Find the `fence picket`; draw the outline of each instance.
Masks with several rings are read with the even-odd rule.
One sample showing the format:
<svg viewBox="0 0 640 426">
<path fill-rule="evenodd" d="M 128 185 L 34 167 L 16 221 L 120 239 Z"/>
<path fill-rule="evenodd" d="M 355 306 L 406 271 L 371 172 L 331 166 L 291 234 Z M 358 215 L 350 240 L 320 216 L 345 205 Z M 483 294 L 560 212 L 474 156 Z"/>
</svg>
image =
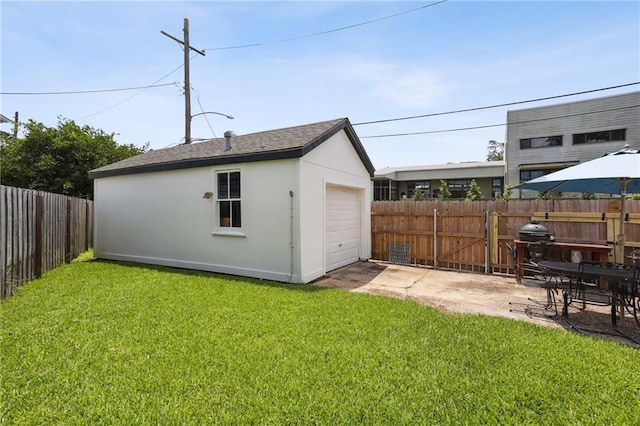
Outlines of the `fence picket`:
<svg viewBox="0 0 640 426">
<path fill-rule="evenodd" d="M 90 248 L 93 239 L 87 234 L 92 231 L 92 201 L 70 197 L 63 195 L 0 185 L 0 299 L 14 294 L 16 290 L 27 282 L 71 259 Z M 70 225 L 67 229 L 67 219 Z"/>
<path fill-rule="evenodd" d="M 482 201 L 471 202 L 430 200 L 415 202 L 411 200 L 395 201 L 376 201 L 372 203 L 372 259 L 387 261 L 390 243 L 403 242 L 411 245 L 411 263 L 460 270 L 484 271 L 508 273 L 512 271 L 506 245 L 518 237 L 520 228 L 535 218 L 548 228 L 551 234 L 559 241 L 605 244 L 613 239 L 618 221 L 615 216 L 620 210 L 619 200 L 615 198 L 590 200 L 568 199 L 542 200 Z M 640 246 L 640 201 L 630 200 L 626 203 L 630 218 L 626 225 L 626 253 Z M 485 211 L 493 215 L 491 232 L 489 232 Z M 569 213 L 570 220 L 553 216 L 559 212 Z M 437 240 L 434 239 L 435 220 L 437 220 Z M 492 248 L 488 260 L 486 243 Z M 439 213 L 433 216 L 434 209 Z"/>
</svg>

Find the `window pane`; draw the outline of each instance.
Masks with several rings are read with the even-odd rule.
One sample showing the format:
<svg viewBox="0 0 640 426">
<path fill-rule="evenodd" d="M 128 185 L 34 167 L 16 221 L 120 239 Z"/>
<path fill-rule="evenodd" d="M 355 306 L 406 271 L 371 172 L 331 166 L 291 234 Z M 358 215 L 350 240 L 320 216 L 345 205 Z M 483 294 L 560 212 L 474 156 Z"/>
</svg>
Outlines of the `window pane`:
<svg viewBox="0 0 640 426">
<path fill-rule="evenodd" d="M 597 132 L 589 133 L 587 136 L 588 140 L 587 142 L 589 143 L 602 142 L 608 141 L 610 137 L 610 132 L 606 131 L 604 132 Z"/>
<path fill-rule="evenodd" d="M 613 141 L 625 141 L 626 139 L 626 129 L 620 129 L 618 130 L 614 130 L 610 133 L 612 134 L 611 139 Z"/>
<path fill-rule="evenodd" d="M 218 183 L 218 199 L 228 199 L 229 197 L 229 190 L 228 173 L 220 173 L 217 175 Z"/>
<path fill-rule="evenodd" d="M 559 136 L 541 137 L 522 139 L 520 141 L 520 149 L 532 148 L 536 148 L 554 146 L 562 146 L 562 137 L 560 134 Z"/>
<path fill-rule="evenodd" d="M 232 213 L 231 215 L 232 219 L 232 223 L 231 226 L 234 227 L 241 227 L 241 202 L 239 201 L 232 201 L 231 204 Z"/>
<path fill-rule="evenodd" d="M 229 174 L 229 184 L 230 194 L 229 198 L 240 198 L 240 172 L 233 172 Z"/>
<path fill-rule="evenodd" d="M 231 214 L 230 201 L 220 201 L 219 204 L 220 227 L 227 227 L 231 226 Z"/>
</svg>

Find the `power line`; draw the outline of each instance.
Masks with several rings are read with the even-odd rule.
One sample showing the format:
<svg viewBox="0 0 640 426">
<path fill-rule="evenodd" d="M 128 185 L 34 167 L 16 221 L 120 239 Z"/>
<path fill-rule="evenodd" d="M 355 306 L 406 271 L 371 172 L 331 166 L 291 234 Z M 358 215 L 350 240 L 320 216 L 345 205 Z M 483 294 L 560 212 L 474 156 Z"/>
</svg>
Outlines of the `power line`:
<svg viewBox="0 0 640 426">
<path fill-rule="evenodd" d="M 442 0 L 412 9 L 386 16 L 346 26 L 309 34 L 276 40 L 249 44 L 223 47 L 218 47 L 203 49 L 204 50 L 226 50 L 246 48 L 262 46 L 266 45 L 286 42 L 323 35 L 341 31 L 382 21 L 422 10 L 445 2 L 448 0 Z"/>
<path fill-rule="evenodd" d="M 196 91 L 196 99 L 201 111 L 202 112 L 207 123 L 209 128 L 211 131 L 215 139 L 217 136 L 210 123 L 207 116 L 206 117 L 205 111 L 200 101 L 200 95 L 199 91 Z"/>
<path fill-rule="evenodd" d="M 441 133 L 461 131 L 481 129 L 484 128 L 497 127 L 518 124 L 522 124 L 563 118 L 567 118 L 585 115 L 629 109 L 640 107 L 640 105 L 628 106 L 604 110 L 581 113 L 554 117 L 550 117 L 507 123 L 494 124 L 477 126 L 460 128 L 439 130 L 418 132 L 403 133 L 379 135 L 363 136 L 359 136 L 360 139 L 365 139 L 392 137 L 408 136 Z"/>
<path fill-rule="evenodd" d="M 75 121 L 80 121 L 89 118 L 107 111 L 116 107 L 141 94 L 145 89 L 143 89 L 138 92 L 108 107 L 78 119 Z M 166 78 L 170 75 L 177 71 L 185 65 L 182 64 L 171 71 L 150 85 L 151 86 L 155 85 Z M 180 83 L 175 82 L 170 84 L 174 85 L 178 84 Z"/>
<path fill-rule="evenodd" d="M 411 116 L 363 122 L 352 124 L 353 126 L 375 124 L 397 121 L 409 120 L 413 119 L 430 117 L 461 113 L 515 105 L 535 102 L 585 94 L 608 90 L 631 86 L 640 84 L 640 82 L 633 82 L 624 84 L 602 88 L 570 93 L 566 94 L 533 99 L 486 106 L 470 108 L 458 110 Z"/>
<path fill-rule="evenodd" d="M 0 95 L 71 95 L 80 94 L 101 93 L 112 92 L 125 91 L 145 89 L 163 87 L 173 85 L 177 82 L 172 83 L 158 84 L 154 84 L 146 86 L 142 86 L 123 88 L 105 89 L 93 90 L 71 91 L 49 92 L 0 92 Z"/>
</svg>

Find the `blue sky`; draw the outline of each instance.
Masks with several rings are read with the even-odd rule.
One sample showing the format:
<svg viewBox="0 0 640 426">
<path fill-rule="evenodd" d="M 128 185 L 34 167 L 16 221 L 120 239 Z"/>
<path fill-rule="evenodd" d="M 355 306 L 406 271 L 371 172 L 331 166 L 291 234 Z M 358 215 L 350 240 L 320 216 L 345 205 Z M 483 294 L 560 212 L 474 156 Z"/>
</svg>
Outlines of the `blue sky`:
<svg viewBox="0 0 640 426">
<path fill-rule="evenodd" d="M 185 2 L 142 1 L 134 2 L 1 1 L 1 92 L 40 92 L 115 89 L 169 83 L 176 85 L 140 90 L 72 95 L 40 96 L 0 95 L 0 112 L 10 118 L 18 110 L 21 120 L 33 119 L 53 127 L 60 116 L 113 133 L 119 143 L 149 144 L 153 150 L 177 144 L 184 138 L 184 112 L 182 50 L 178 44 L 160 33 L 161 29 L 181 39 L 184 17 L 190 20 L 190 43 L 207 54 L 191 59 L 192 114 L 210 110 L 235 116 L 233 121 L 217 115 L 196 116 L 192 121 L 192 138 L 221 137 L 226 129 L 242 134 L 344 117 L 355 123 L 435 113 L 547 97 L 640 81 L 640 1 L 557 1 L 449 1 L 406 14 L 341 31 L 279 43 L 269 42 L 337 29 L 418 8 L 435 2 L 356 1 L 344 2 L 219 2 L 215 1 Z M 427 118 L 354 126 L 376 168 L 485 160 L 488 140 L 505 141 L 505 127 L 380 138 L 366 136 L 434 131 L 505 123 L 507 110 L 540 106 L 639 90 L 640 85 L 559 99 Z M 215 50 L 219 48 L 263 42 L 255 47 Z"/>
</svg>

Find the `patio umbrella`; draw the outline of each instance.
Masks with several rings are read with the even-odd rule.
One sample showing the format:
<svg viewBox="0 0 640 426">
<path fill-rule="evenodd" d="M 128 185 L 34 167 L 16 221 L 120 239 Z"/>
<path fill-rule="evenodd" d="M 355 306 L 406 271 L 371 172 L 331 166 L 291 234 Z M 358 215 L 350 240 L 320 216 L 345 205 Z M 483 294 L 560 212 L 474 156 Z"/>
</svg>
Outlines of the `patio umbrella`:
<svg viewBox="0 0 640 426">
<path fill-rule="evenodd" d="M 625 207 L 626 193 L 640 193 L 640 150 L 636 149 L 625 148 L 616 152 L 606 154 L 601 157 L 572 166 L 528 181 L 514 187 L 520 189 L 529 189 L 544 192 L 578 192 L 612 194 L 620 194 L 620 220 L 619 233 L 616 243 L 623 246 L 625 240 L 624 229 Z"/>
</svg>

